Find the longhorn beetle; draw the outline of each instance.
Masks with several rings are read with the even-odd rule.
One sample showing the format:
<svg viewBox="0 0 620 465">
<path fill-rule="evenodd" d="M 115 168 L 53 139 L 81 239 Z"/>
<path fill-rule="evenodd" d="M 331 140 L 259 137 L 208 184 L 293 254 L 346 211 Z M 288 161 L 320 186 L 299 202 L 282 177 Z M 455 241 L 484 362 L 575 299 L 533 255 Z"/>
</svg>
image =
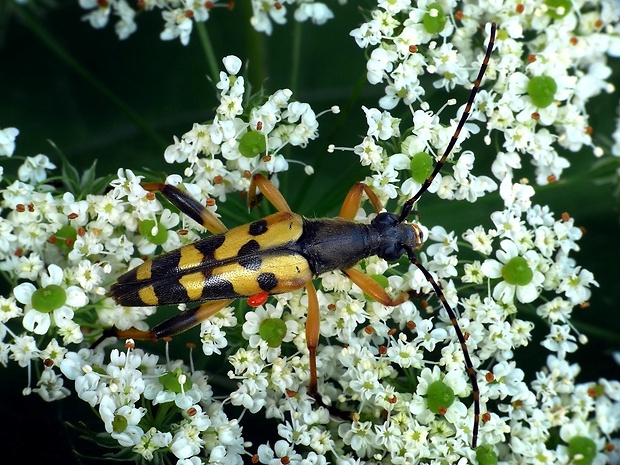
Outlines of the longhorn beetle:
<svg viewBox="0 0 620 465">
<path fill-rule="evenodd" d="M 236 299 L 247 298 L 254 306 L 264 302 L 268 295 L 288 292 L 305 287 L 308 295 L 306 337 L 309 354 L 310 374 L 308 393 L 322 406 L 317 388 L 316 353 L 319 337 L 319 305 L 312 279 L 328 271 L 339 270 L 376 301 L 387 306 L 397 306 L 410 298 L 406 291 L 394 299 L 372 278 L 353 267 L 364 258 L 377 256 L 393 263 L 404 254 L 425 276 L 448 314 L 464 354 L 465 365 L 473 390 L 474 418 L 472 446 L 476 448 L 480 415 L 479 392 L 476 374 L 466 344 L 466 339 L 438 283 L 419 261 L 415 253 L 424 243 L 420 226 L 406 221 L 416 202 L 430 186 L 457 142 L 460 133 L 468 118 L 494 45 L 496 26 L 493 22 L 486 53 L 462 115 L 446 149 L 433 170 L 415 195 L 404 203 L 400 214 L 382 212 L 381 202 L 371 188 L 362 183 L 356 183 L 346 196 L 338 217 L 310 219 L 293 213 L 279 190 L 262 174 L 253 174 L 248 195 L 249 207 L 258 204 L 257 187 L 279 212 L 229 231 L 218 218 L 190 196 L 174 186 L 155 182 L 141 184 L 147 191 L 158 192 L 187 215 L 205 227 L 212 235 L 147 261 L 121 276 L 108 293 L 119 304 L 125 306 L 156 306 L 192 302 L 201 303 L 198 307 L 180 313 L 147 331 L 134 329 L 105 331 L 100 340 L 112 334 L 122 338 L 154 340 L 175 335 L 197 325 L 217 313 Z M 371 224 L 361 224 L 353 221 L 365 192 L 377 213 Z"/>
</svg>

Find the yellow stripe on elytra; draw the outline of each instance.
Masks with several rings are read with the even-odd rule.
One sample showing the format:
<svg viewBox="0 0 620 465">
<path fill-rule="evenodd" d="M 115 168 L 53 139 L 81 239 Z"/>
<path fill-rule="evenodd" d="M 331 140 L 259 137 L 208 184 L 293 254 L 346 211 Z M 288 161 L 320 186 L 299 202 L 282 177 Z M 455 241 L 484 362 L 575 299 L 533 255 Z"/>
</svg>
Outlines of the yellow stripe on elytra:
<svg viewBox="0 0 620 465">
<path fill-rule="evenodd" d="M 256 270 L 248 269 L 235 262 L 214 268 L 213 275 L 225 280 L 231 283 L 235 292 L 240 295 L 245 296 L 251 296 L 265 291 L 258 285 L 258 279 L 261 274 L 268 273 L 273 273 L 277 281 L 276 287 L 269 292 L 274 293 L 280 293 L 292 291 L 303 287 L 312 277 L 312 273 L 305 258 L 297 254 L 280 254 L 276 255 L 267 255 L 262 257 L 262 262 L 260 268 Z"/>
<path fill-rule="evenodd" d="M 274 273 L 278 280 L 278 284 L 275 289 L 270 292 L 274 293 L 280 293 L 289 292 L 300 288 L 306 285 L 312 278 L 312 272 L 307 261 L 303 256 L 296 254 L 288 254 L 286 255 L 276 255 L 266 257 L 258 273 Z"/>
<path fill-rule="evenodd" d="M 138 294 L 144 305 L 154 306 L 158 305 L 159 300 L 157 297 L 153 286 L 149 285 L 139 289 Z"/>
<path fill-rule="evenodd" d="M 152 275 L 152 271 L 151 267 L 152 261 L 148 261 L 142 264 L 137 267 L 135 272 L 136 274 L 136 280 L 139 281 L 146 280 L 150 279 Z"/>
<path fill-rule="evenodd" d="M 183 286 L 187 293 L 190 301 L 200 300 L 202 296 L 204 286 L 205 278 L 204 274 L 201 272 L 195 272 L 183 276 L 179 279 L 179 283 Z"/>
<path fill-rule="evenodd" d="M 214 253 L 215 260 L 223 260 L 236 257 L 240 249 L 247 243 L 252 240 L 257 242 L 261 251 L 272 249 L 296 240 L 300 237 L 303 231 L 303 220 L 301 216 L 290 212 L 280 212 L 268 216 L 263 219 L 266 223 L 266 232 L 262 234 L 254 236 L 248 233 L 248 225 L 246 225 L 229 230 L 225 235 L 225 239 L 223 243 Z"/>
<path fill-rule="evenodd" d="M 216 267 L 213 271 L 213 276 L 231 282 L 235 293 L 245 296 L 250 296 L 258 293 L 263 292 L 258 285 L 256 278 L 259 272 L 246 269 L 236 262 L 233 262 L 225 265 Z"/>
<path fill-rule="evenodd" d="M 204 255 L 199 251 L 191 244 L 183 247 L 179 249 L 180 255 L 178 266 L 181 269 L 193 268 L 198 266 L 202 263 L 204 259 Z"/>
</svg>

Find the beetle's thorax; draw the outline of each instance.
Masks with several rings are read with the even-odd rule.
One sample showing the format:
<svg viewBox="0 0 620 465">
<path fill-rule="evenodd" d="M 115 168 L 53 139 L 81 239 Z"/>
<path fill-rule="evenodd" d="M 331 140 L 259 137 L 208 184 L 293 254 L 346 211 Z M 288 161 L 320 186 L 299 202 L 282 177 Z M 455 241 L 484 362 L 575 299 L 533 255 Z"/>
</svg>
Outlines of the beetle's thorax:
<svg viewBox="0 0 620 465">
<path fill-rule="evenodd" d="M 415 225 L 404 223 L 398 223 L 398 217 L 391 213 L 381 213 L 369 224 L 362 224 L 340 218 L 304 219 L 303 233 L 298 241 L 299 251 L 307 260 L 313 273 L 317 275 L 337 269 L 346 269 L 353 266 L 362 259 L 372 256 L 378 256 L 389 261 L 396 261 L 405 253 L 406 249 L 418 249 L 422 243 L 420 229 Z"/>
</svg>

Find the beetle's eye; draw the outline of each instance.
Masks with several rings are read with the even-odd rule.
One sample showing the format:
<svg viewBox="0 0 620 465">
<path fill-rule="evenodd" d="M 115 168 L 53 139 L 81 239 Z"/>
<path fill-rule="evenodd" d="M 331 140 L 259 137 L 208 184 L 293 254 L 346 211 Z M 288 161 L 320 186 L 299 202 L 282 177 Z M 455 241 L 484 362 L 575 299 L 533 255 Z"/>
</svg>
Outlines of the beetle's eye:
<svg viewBox="0 0 620 465">
<path fill-rule="evenodd" d="M 384 249 L 380 255 L 380 257 L 384 259 L 389 262 L 393 262 L 398 260 L 405 252 L 403 246 L 391 245 Z"/>
</svg>

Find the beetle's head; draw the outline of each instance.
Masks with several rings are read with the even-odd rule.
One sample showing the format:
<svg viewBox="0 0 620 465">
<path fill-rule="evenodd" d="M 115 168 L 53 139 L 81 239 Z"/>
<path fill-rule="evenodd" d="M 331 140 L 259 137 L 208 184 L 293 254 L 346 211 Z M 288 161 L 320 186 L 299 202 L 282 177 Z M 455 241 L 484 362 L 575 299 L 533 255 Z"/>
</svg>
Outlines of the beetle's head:
<svg viewBox="0 0 620 465">
<path fill-rule="evenodd" d="M 381 212 L 373 219 L 372 224 L 382 236 L 383 247 L 378 251 L 377 255 L 389 262 L 397 261 L 403 255 L 408 251 L 412 251 L 420 249 L 423 244 L 423 234 L 421 229 L 417 224 L 404 222 L 400 222 L 398 216 L 392 213 L 386 212 Z"/>
</svg>

